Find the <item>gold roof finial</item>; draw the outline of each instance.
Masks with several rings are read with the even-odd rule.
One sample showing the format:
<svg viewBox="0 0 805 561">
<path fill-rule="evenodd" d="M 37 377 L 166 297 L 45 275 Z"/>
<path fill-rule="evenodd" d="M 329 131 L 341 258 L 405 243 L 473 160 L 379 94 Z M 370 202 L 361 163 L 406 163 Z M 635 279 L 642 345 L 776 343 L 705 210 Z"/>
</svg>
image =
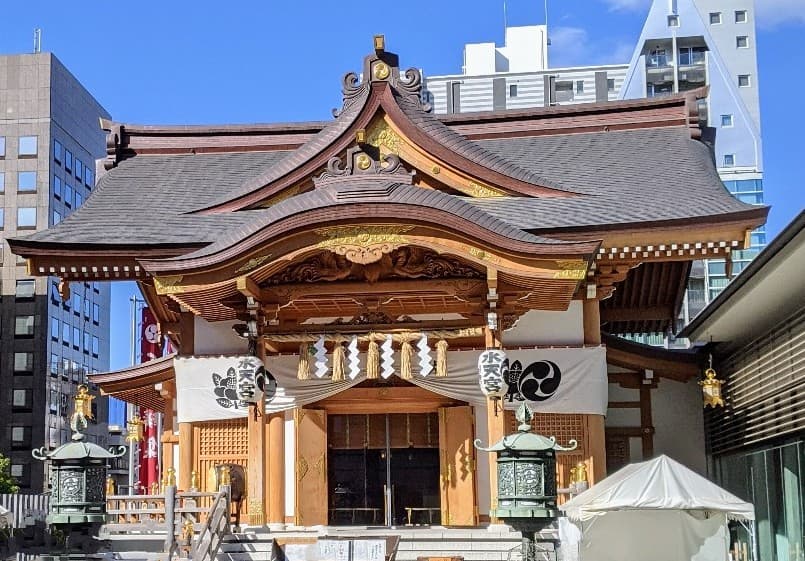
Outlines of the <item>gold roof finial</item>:
<svg viewBox="0 0 805 561">
<path fill-rule="evenodd" d="M 379 54 L 379 53 L 384 52 L 385 48 L 385 38 L 383 34 L 379 34 L 374 36 L 374 48 L 375 52 Z"/>
</svg>

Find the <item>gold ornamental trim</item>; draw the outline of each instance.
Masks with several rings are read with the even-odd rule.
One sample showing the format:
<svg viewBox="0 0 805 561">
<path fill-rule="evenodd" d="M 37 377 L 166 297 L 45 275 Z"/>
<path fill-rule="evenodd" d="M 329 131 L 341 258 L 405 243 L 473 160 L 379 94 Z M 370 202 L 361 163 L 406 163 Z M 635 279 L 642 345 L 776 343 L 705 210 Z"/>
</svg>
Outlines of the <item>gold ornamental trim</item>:
<svg viewBox="0 0 805 561">
<path fill-rule="evenodd" d="M 183 278 L 183 275 L 172 275 L 168 276 L 154 276 L 154 286 L 157 294 L 162 295 L 179 294 L 184 291 L 184 287 L 180 284 Z"/>
<path fill-rule="evenodd" d="M 307 474 L 309 470 L 309 466 L 307 460 L 303 457 L 299 457 L 297 461 L 296 470 L 296 478 L 297 482 L 301 482 Z"/>
<path fill-rule="evenodd" d="M 260 266 L 266 261 L 272 257 L 271 253 L 253 258 L 248 261 L 234 272 L 238 273 L 248 272 Z"/>
<path fill-rule="evenodd" d="M 342 226 L 314 230 L 317 236 L 325 238 L 315 246 L 320 249 L 326 249 L 343 256 L 349 261 L 358 264 L 369 264 L 379 261 L 383 255 L 390 253 L 401 246 L 409 244 L 409 239 L 401 235 L 415 228 L 412 226 L 382 225 L 376 226 Z"/>
<path fill-rule="evenodd" d="M 579 280 L 582 280 L 586 278 L 587 270 L 587 263 L 581 260 L 560 260 L 556 262 L 560 270 L 556 271 L 553 276 L 554 279 Z"/>
<path fill-rule="evenodd" d="M 506 196 L 506 193 L 491 187 L 471 181 L 466 188 L 467 192 L 473 197 L 478 198 L 493 198 Z"/>
<path fill-rule="evenodd" d="M 381 154 L 392 153 L 399 156 L 401 148 L 406 142 L 382 119 L 375 122 L 369 129 L 366 134 L 366 143 L 381 150 Z M 384 147 L 386 152 L 382 151 Z"/>
</svg>

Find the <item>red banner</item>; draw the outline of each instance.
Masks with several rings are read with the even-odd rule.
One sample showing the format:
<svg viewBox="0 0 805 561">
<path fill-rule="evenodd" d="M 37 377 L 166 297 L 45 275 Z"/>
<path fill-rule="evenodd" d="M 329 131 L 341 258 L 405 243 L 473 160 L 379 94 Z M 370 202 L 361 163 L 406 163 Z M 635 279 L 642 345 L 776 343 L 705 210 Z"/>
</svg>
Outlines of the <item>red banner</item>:
<svg viewBox="0 0 805 561">
<path fill-rule="evenodd" d="M 139 462 L 139 485 L 142 492 L 148 494 L 157 486 L 157 494 L 159 490 L 158 439 L 157 415 L 152 409 L 142 409 L 143 429 L 143 441 L 140 445 Z M 157 323 L 153 315 L 148 307 L 143 307 L 142 314 L 140 340 L 141 362 L 146 362 L 158 358 L 162 355 Z"/>
</svg>

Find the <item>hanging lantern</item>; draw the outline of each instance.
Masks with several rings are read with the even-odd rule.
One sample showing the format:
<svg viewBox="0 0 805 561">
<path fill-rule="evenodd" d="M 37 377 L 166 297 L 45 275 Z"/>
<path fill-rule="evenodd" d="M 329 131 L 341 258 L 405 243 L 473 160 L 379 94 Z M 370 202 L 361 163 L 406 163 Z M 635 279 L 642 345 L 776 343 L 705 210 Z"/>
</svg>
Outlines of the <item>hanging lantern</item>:
<svg viewBox="0 0 805 561">
<path fill-rule="evenodd" d="M 487 398 L 492 399 L 495 403 L 495 412 L 497 415 L 497 402 L 507 394 L 508 388 L 507 379 L 509 367 L 509 361 L 504 351 L 497 349 L 490 349 L 481 353 L 478 360 L 479 381 L 482 392 Z"/>
<path fill-rule="evenodd" d="M 243 356 L 237 358 L 236 374 L 237 378 L 237 391 L 238 399 L 245 402 L 252 403 L 258 403 L 262 399 L 266 381 L 265 367 L 262 361 L 256 356 Z"/>
<path fill-rule="evenodd" d="M 710 356 L 710 367 L 704 371 L 705 379 L 698 383 L 702 387 L 704 407 L 723 407 L 724 403 L 722 396 L 721 386 L 724 384 L 724 380 L 718 380 L 716 372 L 712 367 L 712 356 Z"/>
</svg>

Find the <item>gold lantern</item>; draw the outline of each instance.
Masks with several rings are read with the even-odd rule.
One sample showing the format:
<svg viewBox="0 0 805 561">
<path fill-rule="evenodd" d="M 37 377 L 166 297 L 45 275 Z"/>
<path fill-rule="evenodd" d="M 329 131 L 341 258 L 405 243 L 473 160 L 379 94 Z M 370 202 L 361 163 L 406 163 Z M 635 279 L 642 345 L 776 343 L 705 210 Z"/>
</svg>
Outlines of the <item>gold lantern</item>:
<svg viewBox="0 0 805 561">
<path fill-rule="evenodd" d="M 141 442 L 144 438 L 144 433 L 143 420 L 136 416 L 127 421 L 127 434 L 125 440 L 130 443 L 135 442 Z"/>
<path fill-rule="evenodd" d="M 704 373 L 705 379 L 698 383 L 702 387 L 704 407 L 723 407 L 724 403 L 722 396 L 721 387 L 725 381 L 717 379 L 717 375 L 712 366 L 712 354 L 709 358 L 709 366 Z"/>
</svg>

